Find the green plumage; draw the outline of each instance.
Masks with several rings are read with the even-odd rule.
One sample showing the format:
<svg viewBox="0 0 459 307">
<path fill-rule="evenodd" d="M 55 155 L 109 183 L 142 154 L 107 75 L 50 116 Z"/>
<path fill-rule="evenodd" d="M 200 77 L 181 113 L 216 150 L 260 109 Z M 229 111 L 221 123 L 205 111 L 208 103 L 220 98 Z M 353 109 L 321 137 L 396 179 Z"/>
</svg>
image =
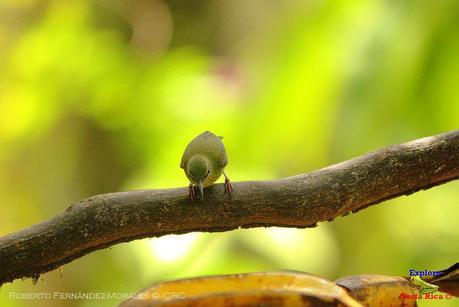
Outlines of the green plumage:
<svg viewBox="0 0 459 307">
<path fill-rule="evenodd" d="M 215 182 L 223 173 L 225 166 L 228 164 L 226 152 L 222 139 L 211 132 L 207 131 L 194 138 L 188 145 L 183 154 L 180 166 L 184 171 L 190 182 L 191 189 L 195 186 L 199 186 L 201 190 Z M 228 180 L 225 174 L 226 182 Z"/>
</svg>

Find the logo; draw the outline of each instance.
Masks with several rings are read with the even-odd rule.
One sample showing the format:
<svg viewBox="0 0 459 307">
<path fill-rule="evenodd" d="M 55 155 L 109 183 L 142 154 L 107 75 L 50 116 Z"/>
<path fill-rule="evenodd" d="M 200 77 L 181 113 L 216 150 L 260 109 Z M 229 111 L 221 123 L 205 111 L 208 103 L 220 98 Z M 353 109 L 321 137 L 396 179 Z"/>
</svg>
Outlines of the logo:
<svg viewBox="0 0 459 307">
<path fill-rule="evenodd" d="M 439 293 L 435 293 L 440 288 L 436 285 L 432 284 L 425 281 L 420 278 L 420 273 L 410 277 L 411 282 L 414 287 L 412 293 L 401 293 L 399 298 L 403 300 L 413 300 L 422 299 L 433 300 L 431 299 L 440 300 L 444 300 L 444 299 L 448 300 L 453 297 L 449 294 Z"/>
<path fill-rule="evenodd" d="M 415 291 L 419 294 L 428 294 L 433 293 L 437 291 L 439 287 L 435 285 L 429 283 L 423 280 L 418 276 L 420 275 L 415 275 L 417 276 L 412 276 L 410 280 L 413 285 L 417 286 L 417 288 L 413 291 Z"/>
<path fill-rule="evenodd" d="M 439 271 L 432 271 L 426 270 L 422 271 L 418 271 L 414 269 L 410 269 L 409 272 L 409 276 L 418 276 L 422 278 L 424 276 L 436 276 L 441 275 L 441 272 Z"/>
</svg>

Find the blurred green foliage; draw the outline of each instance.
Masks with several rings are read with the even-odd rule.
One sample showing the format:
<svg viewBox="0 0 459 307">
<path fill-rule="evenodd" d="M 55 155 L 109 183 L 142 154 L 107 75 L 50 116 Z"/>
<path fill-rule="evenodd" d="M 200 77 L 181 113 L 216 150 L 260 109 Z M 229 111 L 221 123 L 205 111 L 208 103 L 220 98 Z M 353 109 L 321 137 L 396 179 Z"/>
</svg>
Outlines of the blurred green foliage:
<svg viewBox="0 0 459 307">
<path fill-rule="evenodd" d="M 234 181 L 279 178 L 309 171 L 388 145 L 459 128 L 459 2 L 454 0 L 426 1 L 316 1 L 207 1 L 115 0 L 111 1 L 1 0 L 0 5 L 0 191 L 1 212 L 0 234 L 4 235 L 41 221 L 65 209 L 70 203 L 95 194 L 122 190 L 182 186 L 188 183 L 179 166 L 182 150 L 191 138 L 205 130 L 224 135 L 229 157 L 228 174 Z M 430 190 L 393 200 L 331 223 L 322 223 L 314 229 L 258 229 L 209 234 L 191 234 L 131 242 L 93 253 L 64 266 L 62 278 L 58 270 L 47 274 L 34 286 L 30 279 L 1 286 L 0 306 L 29 306 L 31 301 L 9 298 L 10 292 L 135 292 L 154 281 L 187 276 L 283 269 L 307 271 L 330 279 L 365 273 L 407 275 L 409 269 L 443 269 L 457 261 L 459 235 L 457 231 L 459 184 L 454 182 Z M 34 300 L 33 306 L 112 306 L 121 300 Z M 420 306 L 454 306 L 457 300 L 445 302 L 419 302 Z"/>
</svg>

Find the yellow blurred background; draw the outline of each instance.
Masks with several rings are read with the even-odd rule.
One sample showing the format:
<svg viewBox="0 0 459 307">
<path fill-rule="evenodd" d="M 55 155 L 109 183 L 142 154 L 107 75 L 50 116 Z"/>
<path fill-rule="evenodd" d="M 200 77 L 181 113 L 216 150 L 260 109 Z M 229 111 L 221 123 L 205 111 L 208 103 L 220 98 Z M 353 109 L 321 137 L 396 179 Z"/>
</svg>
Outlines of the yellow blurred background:
<svg viewBox="0 0 459 307">
<path fill-rule="evenodd" d="M 189 183 L 179 167 L 181 155 L 189 140 L 206 129 L 223 136 L 229 159 L 227 173 L 233 181 L 280 178 L 310 171 L 389 145 L 459 128 L 459 2 L 454 0 L 388 1 L 379 0 L 323 1 L 254 1 L 68 0 L 0 0 L 0 235 L 5 235 L 44 220 L 62 211 L 71 203 L 96 194 L 136 189 L 184 186 Z M 12 298 L 10 293 L 51 292 L 104 292 L 133 293 L 159 280 L 202 275 L 287 269 L 306 271 L 332 280 L 348 275 L 365 274 L 408 275 L 410 268 L 434 270 L 444 269 L 458 261 L 459 182 L 453 182 L 430 190 L 395 199 L 312 229 L 263 228 L 210 234 L 196 233 L 135 241 L 92 253 L 63 267 L 62 277 L 58 270 L 43 275 L 35 286 L 30 279 L 2 285 L 0 292 L 0 306 L 114 306 L 122 300 L 29 300 Z M 419 301 L 420 306 L 457 306 L 458 299 L 447 301 Z"/>
</svg>

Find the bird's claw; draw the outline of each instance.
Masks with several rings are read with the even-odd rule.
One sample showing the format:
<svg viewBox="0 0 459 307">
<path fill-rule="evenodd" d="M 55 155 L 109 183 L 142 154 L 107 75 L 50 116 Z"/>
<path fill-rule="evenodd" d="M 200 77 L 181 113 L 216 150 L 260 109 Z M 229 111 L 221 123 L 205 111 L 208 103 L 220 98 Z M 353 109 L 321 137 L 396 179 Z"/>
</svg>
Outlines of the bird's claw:
<svg viewBox="0 0 459 307">
<path fill-rule="evenodd" d="M 188 195 L 190 200 L 193 201 L 196 197 L 196 195 L 194 187 L 192 184 L 190 184 L 188 189 L 189 193 L 189 195 Z"/>
<path fill-rule="evenodd" d="M 232 185 L 229 179 L 229 177 L 228 179 L 226 176 L 224 185 L 225 189 L 225 193 L 228 193 L 229 197 L 232 198 L 232 193 L 234 193 L 234 190 Z"/>
</svg>

